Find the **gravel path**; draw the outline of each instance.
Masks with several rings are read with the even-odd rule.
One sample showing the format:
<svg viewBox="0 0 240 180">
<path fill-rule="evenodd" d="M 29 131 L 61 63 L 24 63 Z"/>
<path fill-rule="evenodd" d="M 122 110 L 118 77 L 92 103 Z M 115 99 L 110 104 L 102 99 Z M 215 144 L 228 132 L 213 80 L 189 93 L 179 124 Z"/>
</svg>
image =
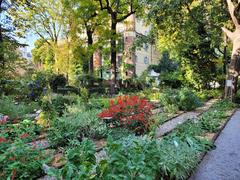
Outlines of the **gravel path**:
<svg viewBox="0 0 240 180">
<path fill-rule="evenodd" d="M 197 170 L 194 175 L 189 180 L 240 180 L 240 110 L 238 110 L 233 116 L 228 123 L 219 136 L 215 142 L 216 149 L 208 153 L 200 164 Z"/>
<path fill-rule="evenodd" d="M 170 132 L 178 126 L 178 125 L 183 123 L 190 119 L 195 118 L 199 115 L 205 111 L 206 111 L 218 100 L 214 99 L 205 103 L 204 106 L 197 108 L 195 111 L 189 112 L 184 113 L 179 116 L 178 116 L 167 122 L 159 126 L 160 127 L 156 129 L 156 138 L 158 138 Z"/>
</svg>

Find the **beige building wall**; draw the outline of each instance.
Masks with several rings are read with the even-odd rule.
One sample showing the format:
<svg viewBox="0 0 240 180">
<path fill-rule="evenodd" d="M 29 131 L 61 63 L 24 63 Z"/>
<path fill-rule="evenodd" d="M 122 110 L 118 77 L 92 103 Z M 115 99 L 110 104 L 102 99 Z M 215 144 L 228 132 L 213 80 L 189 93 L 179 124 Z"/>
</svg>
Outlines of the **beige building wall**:
<svg viewBox="0 0 240 180">
<path fill-rule="evenodd" d="M 160 54 L 157 50 L 155 46 L 156 45 L 147 44 L 143 44 L 142 48 L 138 49 L 134 52 L 129 52 L 129 50 L 135 40 L 137 36 L 144 36 L 148 35 L 152 27 L 144 25 L 143 21 L 135 17 L 135 15 L 131 15 L 124 23 L 120 24 L 119 25 L 120 30 L 121 28 L 121 32 L 124 28 L 124 57 L 125 63 L 129 64 L 133 64 L 135 67 L 135 72 L 137 76 L 141 75 L 143 71 L 147 69 L 149 65 L 156 64 L 158 64 L 158 62 L 160 58 Z"/>
</svg>

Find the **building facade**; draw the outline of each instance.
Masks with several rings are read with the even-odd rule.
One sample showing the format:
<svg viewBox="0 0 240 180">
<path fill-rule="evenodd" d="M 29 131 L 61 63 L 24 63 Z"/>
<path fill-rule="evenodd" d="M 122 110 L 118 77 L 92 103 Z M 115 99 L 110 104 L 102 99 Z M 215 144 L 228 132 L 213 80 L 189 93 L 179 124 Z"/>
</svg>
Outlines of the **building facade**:
<svg viewBox="0 0 240 180">
<path fill-rule="evenodd" d="M 123 79 L 131 77 L 134 75 L 140 76 L 148 67 L 150 65 L 154 64 L 158 64 L 158 62 L 160 58 L 160 54 L 157 50 L 155 45 L 153 44 L 143 44 L 143 46 L 134 50 L 132 48 L 135 41 L 138 36 L 147 36 L 151 30 L 151 26 L 146 26 L 141 19 L 136 18 L 134 14 L 127 18 L 127 20 L 123 23 L 119 23 L 117 26 L 117 32 L 122 35 L 122 40 L 123 46 L 122 51 L 118 52 L 117 57 L 117 64 L 119 65 L 118 72 L 120 75 L 120 72 Z M 96 52 L 94 56 L 94 66 L 97 67 L 101 66 L 102 63 L 104 63 L 104 59 L 101 58 L 100 52 Z"/>
</svg>

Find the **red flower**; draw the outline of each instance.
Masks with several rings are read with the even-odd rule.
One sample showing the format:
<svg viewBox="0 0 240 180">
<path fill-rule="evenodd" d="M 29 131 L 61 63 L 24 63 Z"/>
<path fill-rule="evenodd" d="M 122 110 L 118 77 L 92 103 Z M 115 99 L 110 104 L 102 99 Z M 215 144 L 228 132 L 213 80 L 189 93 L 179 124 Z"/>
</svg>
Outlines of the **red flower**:
<svg viewBox="0 0 240 180">
<path fill-rule="evenodd" d="M 23 133 L 25 134 L 20 135 L 20 138 L 23 139 L 28 137 L 30 135 L 27 133 Z"/>
<path fill-rule="evenodd" d="M 4 137 L 0 137 L 0 143 L 5 142 L 8 140 Z"/>
<path fill-rule="evenodd" d="M 146 129 L 148 128 L 151 121 L 152 111 L 151 113 L 152 107 L 152 105 L 145 99 L 141 99 L 137 96 L 119 96 L 118 98 L 114 100 L 110 100 L 110 107 L 98 115 L 99 118 L 105 119 L 110 117 L 121 125 L 126 126 L 131 129 L 145 131 L 142 129 Z"/>
</svg>

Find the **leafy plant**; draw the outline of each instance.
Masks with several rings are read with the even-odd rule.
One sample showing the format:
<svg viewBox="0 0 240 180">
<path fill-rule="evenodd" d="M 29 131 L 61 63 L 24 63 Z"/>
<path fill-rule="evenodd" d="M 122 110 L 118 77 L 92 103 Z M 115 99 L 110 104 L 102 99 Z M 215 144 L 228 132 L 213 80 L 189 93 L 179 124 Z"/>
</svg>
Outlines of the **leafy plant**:
<svg viewBox="0 0 240 180">
<path fill-rule="evenodd" d="M 50 140 L 53 145 L 59 145 L 63 146 L 67 144 L 71 140 L 72 140 L 76 139 L 80 141 L 84 138 L 86 137 L 93 138 L 100 138 L 105 137 L 108 131 L 107 128 L 104 124 L 100 122 L 97 116 L 97 114 L 100 112 L 97 110 L 88 111 L 84 109 L 83 110 L 73 111 L 71 111 L 75 113 L 65 113 L 64 116 L 53 121 L 50 125 L 52 127 L 50 127 L 48 136 Z"/>
<path fill-rule="evenodd" d="M 21 118 L 19 117 L 23 118 L 26 114 L 33 113 L 36 108 L 37 110 L 38 106 L 36 102 L 24 103 L 23 102 L 21 103 L 16 102 L 11 96 L 1 96 L 0 99 L 0 113 L 5 114 L 3 115 L 8 115 L 10 119 Z"/>
<path fill-rule="evenodd" d="M 169 89 L 164 91 L 161 95 L 160 98 L 160 102 L 163 106 L 163 107 L 166 112 L 170 112 L 174 113 L 178 110 L 182 110 L 187 111 L 192 110 L 201 105 L 201 101 L 199 99 L 192 90 L 191 90 L 187 88 L 183 88 L 179 90 L 177 90 Z"/>
<path fill-rule="evenodd" d="M 47 96 L 43 97 L 41 101 L 41 106 L 43 111 L 46 112 L 52 113 L 55 112 L 58 114 L 56 115 L 62 116 L 68 105 L 73 105 L 71 104 L 77 103 L 77 101 L 78 97 L 76 96 L 58 95 L 52 97 Z"/>
<path fill-rule="evenodd" d="M 163 107 L 166 112 L 170 112 L 173 113 L 177 111 L 178 109 L 178 105 L 179 99 L 177 90 L 171 89 L 167 89 L 169 90 L 165 90 L 161 95 L 159 101 L 160 99 L 160 103 Z"/>
<path fill-rule="evenodd" d="M 200 106 L 201 104 L 199 99 L 194 93 L 194 92 L 187 88 L 182 88 L 179 92 L 179 100 L 178 105 L 181 110 L 183 110 L 187 111 L 195 109 L 195 108 Z"/>
<path fill-rule="evenodd" d="M 41 177 L 43 174 L 42 168 L 42 164 L 48 162 L 48 156 L 44 155 L 44 153 L 38 149 L 30 146 L 31 145 L 25 144 L 21 139 L 17 139 L 1 154 L 0 161 L 0 167 L 2 171 L 0 175 L 1 180 L 2 179 L 31 179 Z M 1 142 L 0 145 L 1 147 Z"/>
<path fill-rule="evenodd" d="M 72 141 L 70 146 L 68 150 L 66 151 L 65 155 L 66 159 L 66 163 L 62 168 L 58 169 L 51 168 L 47 175 L 49 175 L 53 177 L 57 177 L 59 179 L 92 179 L 94 178 L 95 166 L 96 162 L 95 153 L 96 152 L 94 144 L 92 141 L 86 139 L 81 142 L 81 143 L 74 141 Z"/>
<path fill-rule="evenodd" d="M 30 120 L 24 120 L 16 124 L 12 124 L 9 122 L 4 123 L 6 124 L 1 124 L 0 129 L 0 151 L 1 155 L 0 160 L 0 167 L 1 171 L 0 176 L 1 179 L 32 179 L 37 178 L 43 175 L 42 168 L 42 164 L 48 162 L 49 158 L 39 149 L 34 145 L 27 144 L 34 140 L 36 136 L 40 132 L 40 128 Z"/>
</svg>

